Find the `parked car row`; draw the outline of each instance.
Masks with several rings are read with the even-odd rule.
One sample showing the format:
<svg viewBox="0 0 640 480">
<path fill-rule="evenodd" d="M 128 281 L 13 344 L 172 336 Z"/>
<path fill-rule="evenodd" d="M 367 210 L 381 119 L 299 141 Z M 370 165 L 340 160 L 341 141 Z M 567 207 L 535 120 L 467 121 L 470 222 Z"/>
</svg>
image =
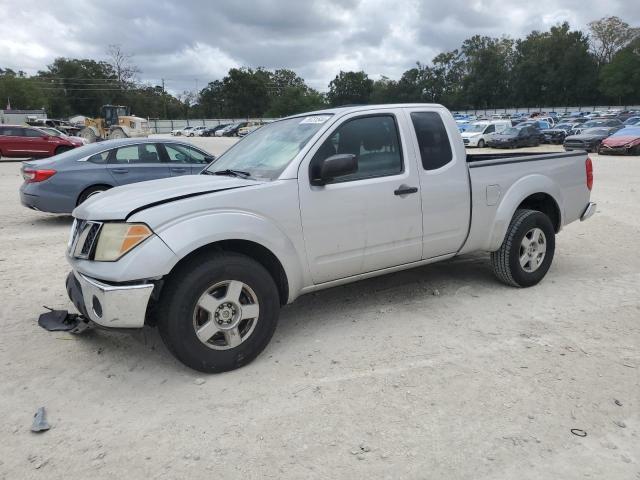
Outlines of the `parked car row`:
<svg viewBox="0 0 640 480">
<path fill-rule="evenodd" d="M 87 142 L 83 138 L 69 136 L 53 128 L 47 127 L 38 128 L 29 126 L 13 125 L 0 125 L 0 157 L 10 157 L 14 158 L 29 157 L 42 158 L 60 154 L 83 145 Z"/>
<path fill-rule="evenodd" d="M 265 122 L 260 120 L 256 120 L 252 121 L 245 121 L 228 124 L 221 124 L 213 127 L 201 126 L 188 126 L 171 130 L 171 136 L 184 136 L 188 137 L 203 136 L 243 136 L 259 128 L 265 124 Z"/>
</svg>

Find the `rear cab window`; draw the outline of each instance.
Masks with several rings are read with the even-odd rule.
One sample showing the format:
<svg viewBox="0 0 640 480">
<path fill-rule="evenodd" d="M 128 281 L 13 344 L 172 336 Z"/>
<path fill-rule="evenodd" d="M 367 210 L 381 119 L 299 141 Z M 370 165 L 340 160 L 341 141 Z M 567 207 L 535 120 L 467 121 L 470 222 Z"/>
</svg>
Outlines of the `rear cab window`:
<svg viewBox="0 0 640 480">
<path fill-rule="evenodd" d="M 412 112 L 410 115 L 417 139 L 423 168 L 426 170 L 436 170 L 450 163 L 453 159 L 453 155 L 449 137 L 441 117 L 437 112 Z"/>
</svg>

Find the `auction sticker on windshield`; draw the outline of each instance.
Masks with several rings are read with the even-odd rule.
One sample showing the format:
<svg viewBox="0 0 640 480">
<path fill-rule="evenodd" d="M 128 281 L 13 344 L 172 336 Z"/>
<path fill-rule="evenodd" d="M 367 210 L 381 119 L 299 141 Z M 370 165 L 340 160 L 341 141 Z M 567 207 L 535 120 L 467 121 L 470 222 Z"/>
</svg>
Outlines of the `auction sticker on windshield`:
<svg viewBox="0 0 640 480">
<path fill-rule="evenodd" d="M 304 118 L 300 123 L 301 124 L 321 124 L 323 123 L 331 117 L 331 115 L 312 115 L 314 116 L 309 116 Z"/>
</svg>

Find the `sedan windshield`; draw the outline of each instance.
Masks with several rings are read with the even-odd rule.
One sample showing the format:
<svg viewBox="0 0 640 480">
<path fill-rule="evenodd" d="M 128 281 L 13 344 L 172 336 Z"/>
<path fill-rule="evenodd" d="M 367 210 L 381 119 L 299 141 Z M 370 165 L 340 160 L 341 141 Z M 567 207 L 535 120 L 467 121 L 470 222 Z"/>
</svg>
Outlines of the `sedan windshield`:
<svg viewBox="0 0 640 480">
<path fill-rule="evenodd" d="M 605 128 L 589 128 L 587 129 L 582 131 L 583 136 L 584 135 L 603 136 L 604 136 L 608 134 L 609 133 L 609 129 Z"/>
<path fill-rule="evenodd" d="M 279 121 L 266 125 L 247 136 L 226 152 L 207 168 L 203 173 L 208 173 L 236 171 L 245 172 L 253 178 L 273 180 L 277 178 L 314 135 L 331 116 L 328 114 L 303 116 Z"/>
<path fill-rule="evenodd" d="M 518 135 L 520 129 L 512 127 L 506 129 L 500 134 L 508 136 Z"/>
<path fill-rule="evenodd" d="M 630 127 L 624 128 L 618 131 L 612 135 L 613 137 L 624 136 L 636 136 L 640 137 L 640 127 L 633 126 L 635 127 Z"/>
</svg>

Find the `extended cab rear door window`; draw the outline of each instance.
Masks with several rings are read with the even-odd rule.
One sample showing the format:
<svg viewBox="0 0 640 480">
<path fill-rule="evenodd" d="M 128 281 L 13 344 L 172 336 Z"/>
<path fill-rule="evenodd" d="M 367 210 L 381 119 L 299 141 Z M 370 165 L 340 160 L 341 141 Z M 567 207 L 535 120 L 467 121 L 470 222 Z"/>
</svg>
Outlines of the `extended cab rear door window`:
<svg viewBox="0 0 640 480">
<path fill-rule="evenodd" d="M 376 115 L 353 118 L 340 125 L 325 141 L 316 153 L 310 164 L 311 172 L 311 178 L 315 178 L 313 171 L 321 160 L 337 154 L 351 154 L 356 155 L 358 162 L 358 171 L 350 175 L 339 177 L 334 183 L 343 182 L 401 174 L 403 170 L 403 161 L 397 125 L 394 116 L 389 114 Z"/>
<path fill-rule="evenodd" d="M 442 167 L 452 161 L 453 157 L 449 138 L 443 122 L 439 114 L 435 112 L 411 112 L 411 118 L 416 134 L 422 163 L 424 170 L 434 170 Z"/>
</svg>

